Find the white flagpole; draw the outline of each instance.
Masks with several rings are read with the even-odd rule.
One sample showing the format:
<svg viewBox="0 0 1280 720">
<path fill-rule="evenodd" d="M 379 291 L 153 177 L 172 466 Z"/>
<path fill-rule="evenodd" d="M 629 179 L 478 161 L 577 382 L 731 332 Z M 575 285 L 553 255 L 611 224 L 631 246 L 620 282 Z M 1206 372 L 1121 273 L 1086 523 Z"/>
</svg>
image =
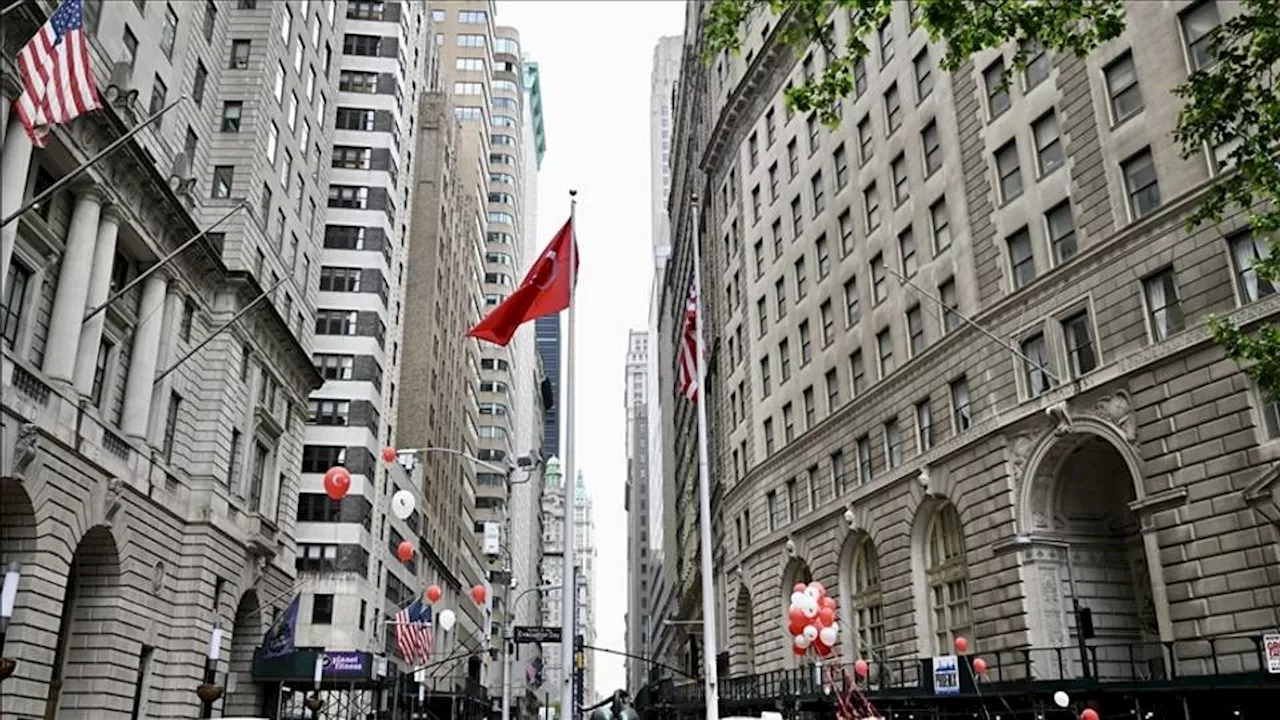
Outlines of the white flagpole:
<svg viewBox="0 0 1280 720">
<path fill-rule="evenodd" d="M 706 402 L 705 371 L 705 349 L 703 315 L 703 296 L 700 274 L 700 244 L 698 196 L 694 194 L 691 205 L 693 226 L 693 274 L 696 291 L 696 404 L 698 439 L 699 473 L 699 512 L 703 614 L 702 622 L 706 710 L 705 715 L 706 720 L 719 720 L 718 697 L 715 590 L 713 572 L 712 543 Z"/>
<path fill-rule="evenodd" d="M 570 220 L 572 257 L 569 264 L 570 301 L 566 316 L 567 327 L 565 348 L 562 356 L 565 397 L 563 410 L 564 424 L 565 471 L 562 479 L 565 496 L 561 593 L 561 662 L 562 676 L 560 720 L 576 720 L 574 715 L 575 643 L 576 630 L 575 615 L 576 607 L 575 566 L 575 500 L 572 489 L 576 481 L 575 430 L 574 418 L 575 390 L 574 372 L 575 360 L 575 309 L 577 257 L 576 232 L 576 190 L 570 190 L 571 204 Z"/>
</svg>

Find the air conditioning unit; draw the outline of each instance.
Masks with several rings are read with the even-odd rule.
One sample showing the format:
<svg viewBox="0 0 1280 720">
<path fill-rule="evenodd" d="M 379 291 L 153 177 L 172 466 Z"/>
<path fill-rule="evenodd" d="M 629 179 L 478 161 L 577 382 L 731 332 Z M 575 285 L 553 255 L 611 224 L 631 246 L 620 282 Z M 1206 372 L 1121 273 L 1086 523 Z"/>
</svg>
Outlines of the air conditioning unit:
<svg viewBox="0 0 1280 720">
<path fill-rule="evenodd" d="M 109 83 L 102 96 L 115 107 L 129 108 L 136 103 L 138 92 L 131 84 L 133 69 L 131 63 L 120 61 L 113 65 Z"/>
</svg>

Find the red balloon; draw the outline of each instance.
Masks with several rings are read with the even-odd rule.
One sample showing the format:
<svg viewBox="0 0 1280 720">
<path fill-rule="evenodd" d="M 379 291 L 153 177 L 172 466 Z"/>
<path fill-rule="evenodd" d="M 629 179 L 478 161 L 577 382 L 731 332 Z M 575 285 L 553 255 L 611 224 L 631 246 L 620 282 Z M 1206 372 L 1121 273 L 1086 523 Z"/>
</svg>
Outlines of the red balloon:
<svg viewBox="0 0 1280 720">
<path fill-rule="evenodd" d="M 830 608 L 834 610 L 837 605 L 835 599 L 828 596 L 823 596 L 819 602 L 819 608 Z"/>
<path fill-rule="evenodd" d="M 831 625 L 835 618 L 835 611 L 831 608 L 825 607 L 820 609 L 817 615 L 818 623 L 820 627 L 827 627 Z"/>
<path fill-rule="evenodd" d="M 351 482 L 351 476 L 349 471 L 345 467 L 339 466 L 333 466 L 323 475 L 323 482 L 326 493 L 333 501 L 341 500 L 346 496 L 349 491 Z"/>
<path fill-rule="evenodd" d="M 826 596 L 826 590 L 824 585 L 819 582 L 815 581 L 810 584 L 810 586 L 816 588 L 818 592 L 818 597 L 822 598 Z"/>
<path fill-rule="evenodd" d="M 1099 715 L 1095 709 L 1091 708 L 1085 708 L 1081 713 L 1081 720 L 1099 720 Z"/>
<path fill-rule="evenodd" d="M 788 628 L 789 634 L 793 636 L 801 634 L 804 628 L 807 624 L 807 619 L 802 618 L 798 621 L 794 618 L 789 621 Z"/>
<path fill-rule="evenodd" d="M 414 556 L 414 547 L 412 543 L 407 540 L 403 540 L 398 544 L 396 553 L 398 558 L 401 562 L 407 562 Z"/>
<path fill-rule="evenodd" d="M 442 596 L 442 590 L 436 585 L 432 585 L 427 588 L 426 596 L 429 602 L 432 603 L 438 602 Z"/>
<path fill-rule="evenodd" d="M 803 656 L 808 651 L 804 648 L 802 648 L 793 644 L 793 653 L 797 656 Z"/>
<path fill-rule="evenodd" d="M 486 593 L 486 588 L 482 585 L 476 585 L 471 590 L 471 595 L 474 601 L 479 605 L 485 603 Z"/>
<path fill-rule="evenodd" d="M 858 659 L 855 663 L 854 668 L 857 676 L 863 678 L 867 677 L 869 670 L 869 666 L 866 660 L 862 659 Z"/>
<path fill-rule="evenodd" d="M 395 462 L 398 456 L 396 449 L 389 446 L 382 449 L 382 459 L 389 464 Z"/>
<path fill-rule="evenodd" d="M 966 638 L 961 636 L 955 638 L 954 643 L 955 649 L 958 654 L 965 654 L 968 648 L 968 642 Z"/>
<path fill-rule="evenodd" d="M 803 593 L 807 587 L 804 583 L 796 583 L 793 587 L 793 592 L 799 592 Z"/>
<path fill-rule="evenodd" d="M 816 639 L 810 644 L 812 646 L 820 657 L 825 658 L 832 654 L 832 649 L 828 646 L 822 643 L 820 639 Z"/>
<path fill-rule="evenodd" d="M 979 675 L 984 675 L 988 669 L 986 661 L 983 658 L 979 657 L 973 660 L 972 666 L 975 673 Z"/>
</svg>

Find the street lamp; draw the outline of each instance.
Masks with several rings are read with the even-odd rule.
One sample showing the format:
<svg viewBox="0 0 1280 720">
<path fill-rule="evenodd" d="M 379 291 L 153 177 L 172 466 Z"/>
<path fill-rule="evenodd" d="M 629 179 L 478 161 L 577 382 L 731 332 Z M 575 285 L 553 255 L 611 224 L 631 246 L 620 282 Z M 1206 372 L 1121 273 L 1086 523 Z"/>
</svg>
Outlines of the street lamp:
<svg viewBox="0 0 1280 720">
<path fill-rule="evenodd" d="M 216 666 L 220 653 L 223 633 L 219 621 L 215 620 L 211 633 L 206 659 L 203 683 L 197 687 L 196 693 L 202 703 L 201 718 L 212 718 L 213 703 L 222 696 L 223 688 L 216 684 Z"/>
<path fill-rule="evenodd" d="M 15 561 L 9 563 L 5 571 L 2 591 L 0 591 L 0 654 L 3 653 L 7 628 L 13 615 L 21 572 L 21 565 Z M 16 667 L 16 660 L 6 657 L 0 657 L 0 682 L 12 675 Z"/>
<path fill-rule="evenodd" d="M 1071 544 L 1066 541 L 1035 538 L 1019 534 L 1011 540 L 998 544 L 995 550 L 999 552 L 1038 545 L 1056 548 L 1062 550 L 1066 559 L 1066 567 L 1071 595 L 1072 610 L 1076 625 L 1076 637 L 1080 662 L 1084 678 L 1088 679 L 1093 676 L 1088 658 L 1087 638 L 1093 636 L 1091 609 L 1081 607 L 1075 580 L 1071 555 Z"/>
<path fill-rule="evenodd" d="M 505 612 L 503 654 L 503 669 L 502 720 L 510 720 L 510 679 L 512 658 L 513 632 L 513 614 L 519 603 L 527 594 L 533 592 L 550 590 L 559 586 L 552 584 L 545 584 L 525 589 L 517 595 L 515 601 L 508 604 Z"/>
<path fill-rule="evenodd" d="M 319 694 L 321 685 L 325 653 L 321 652 L 316 655 L 313 673 L 313 681 L 314 689 L 312 695 L 304 700 L 304 704 L 312 713 L 313 718 L 319 719 L 319 713 L 324 703 Z"/>
</svg>

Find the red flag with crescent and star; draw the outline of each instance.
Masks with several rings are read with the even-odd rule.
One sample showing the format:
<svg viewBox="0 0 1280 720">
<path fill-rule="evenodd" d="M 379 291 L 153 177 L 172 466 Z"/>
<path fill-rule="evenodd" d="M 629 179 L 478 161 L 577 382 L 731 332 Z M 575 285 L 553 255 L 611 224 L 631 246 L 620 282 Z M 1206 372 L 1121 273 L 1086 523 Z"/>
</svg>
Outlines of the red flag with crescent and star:
<svg viewBox="0 0 1280 720">
<path fill-rule="evenodd" d="M 572 294 L 571 282 L 575 282 L 579 264 L 572 218 L 560 230 L 532 266 L 520 285 L 512 294 L 489 313 L 476 325 L 466 335 L 502 346 L 508 345 L 520 325 L 537 318 L 555 314 L 569 307 Z"/>
</svg>

